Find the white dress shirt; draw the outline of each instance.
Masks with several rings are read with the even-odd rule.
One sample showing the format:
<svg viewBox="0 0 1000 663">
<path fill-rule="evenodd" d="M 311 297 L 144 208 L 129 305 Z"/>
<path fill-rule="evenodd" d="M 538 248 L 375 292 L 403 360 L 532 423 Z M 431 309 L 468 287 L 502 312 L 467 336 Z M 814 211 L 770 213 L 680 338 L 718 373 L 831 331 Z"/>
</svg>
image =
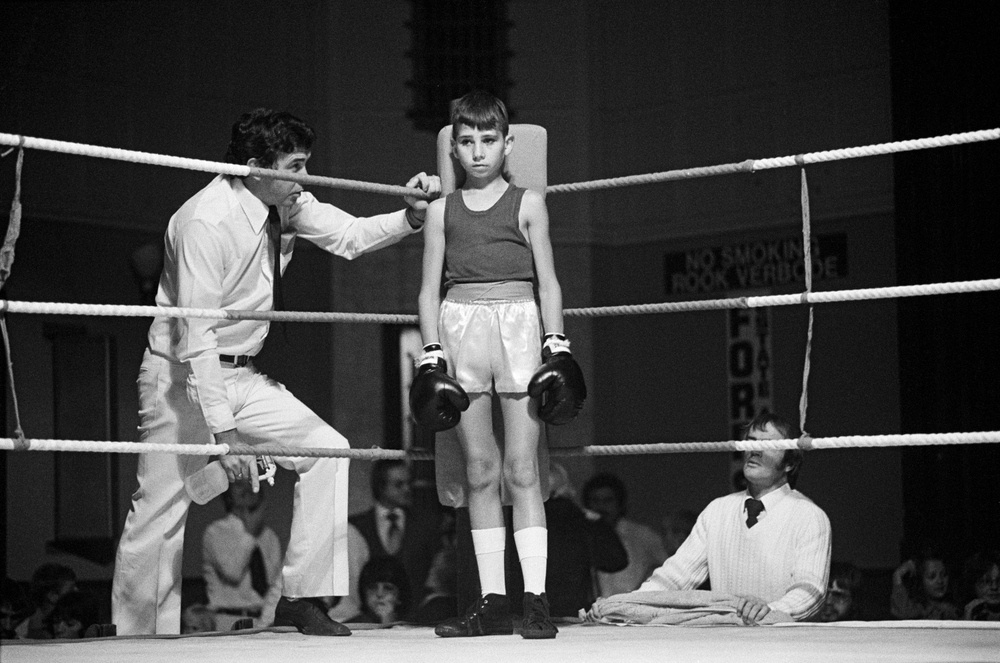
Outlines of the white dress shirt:
<svg viewBox="0 0 1000 663">
<path fill-rule="evenodd" d="M 664 562 L 638 590 L 642 591 L 694 589 L 710 577 L 712 590 L 739 595 L 751 595 L 766 601 L 771 609 L 786 613 L 796 620 L 805 619 L 821 607 L 827 586 L 831 551 L 831 528 L 827 515 L 809 499 L 786 484 L 762 497 L 765 509 L 752 529 L 747 527 L 745 501 L 749 496 L 747 492 L 738 492 L 713 500 L 699 516 L 691 533 L 675 554 Z"/>
<path fill-rule="evenodd" d="M 210 609 L 262 609 L 262 623 L 269 625 L 273 620 L 273 611 L 281 595 L 281 580 L 282 552 L 278 535 L 266 526 L 256 538 L 249 533 L 239 517 L 231 513 L 209 524 L 203 536 L 203 574 Z M 262 597 L 253 589 L 250 568 L 250 560 L 254 550 L 259 547 L 261 551 L 269 584 L 267 595 Z"/>
<path fill-rule="evenodd" d="M 172 216 L 166 233 L 164 266 L 156 299 L 157 306 L 173 307 L 265 311 L 273 309 L 273 260 L 267 230 L 268 207 L 245 187 L 241 178 L 219 175 Z M 199 403 L 211 432 L 216 433 L 236 427 L 232 409 L 228 402 L 218 355 L 255 355 L 261 350 L 270 322 L 232 319 L 160 318 L 153 320 L 148 337 L 151 352 L 168 360 L 187 363 L 191 369 L 187 384 L 190 395 Z M 278 208 L 282 219 L 281 264 L 283 271 L 292 257 L 296 237 L 301 237 L 329 252 L 350 259 L 398 241 L 413 231 L 402 211 L 359 219 L 304 192 L 291 208 Z"/>
</svg>

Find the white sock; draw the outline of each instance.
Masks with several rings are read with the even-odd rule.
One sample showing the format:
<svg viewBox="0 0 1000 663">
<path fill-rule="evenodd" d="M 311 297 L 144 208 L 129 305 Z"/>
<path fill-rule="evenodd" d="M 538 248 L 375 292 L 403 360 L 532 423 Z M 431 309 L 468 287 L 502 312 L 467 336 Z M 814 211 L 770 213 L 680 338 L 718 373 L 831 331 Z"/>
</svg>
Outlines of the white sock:
<svg viewBox="0 0 1000 663">
<path fill-rule="evenodd" d="M 539 595 L 545 592 L 547 557 L 547 527 L 528 527 L 513 533 L 524 579 L 524 591 Z"/>
<path fill-rule="evenodd" d="M 495 594 L 506 595 L 505 576 L 505 555 L 506 531 L 504 527 L 474 530 L 471 531 L 479 574 L 482 595 Z"/>
</svg>

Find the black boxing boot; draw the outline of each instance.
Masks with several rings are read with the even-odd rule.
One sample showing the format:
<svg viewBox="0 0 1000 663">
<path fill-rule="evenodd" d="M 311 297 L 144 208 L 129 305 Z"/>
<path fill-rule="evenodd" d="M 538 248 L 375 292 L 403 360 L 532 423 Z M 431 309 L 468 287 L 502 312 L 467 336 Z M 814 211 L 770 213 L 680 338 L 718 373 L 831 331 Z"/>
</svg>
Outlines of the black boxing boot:
<svg viewBox="0 0 1000 663">
<path fill-rule="evenodd" d="M 508 599 L 506 595 L 494 594 L 488 594 L 481 598 L 467 610 L 464 616 L 450 619 L 443 622 L 435 628 L 435 634 L 441 637 L 468 637 L 490 635 L 513 635 L 513 626 Z"/>
</svg>

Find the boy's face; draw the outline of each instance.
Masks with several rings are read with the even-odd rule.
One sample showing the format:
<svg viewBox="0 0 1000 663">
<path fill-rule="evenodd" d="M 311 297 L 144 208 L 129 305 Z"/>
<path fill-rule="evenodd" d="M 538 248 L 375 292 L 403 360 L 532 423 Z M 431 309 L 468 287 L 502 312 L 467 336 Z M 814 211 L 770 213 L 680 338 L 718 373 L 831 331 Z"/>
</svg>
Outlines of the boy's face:
<svg viewBox="0 0 1000 663">
<path fill-rule="evenodd" d="M 270 178 L 260 178 L 252 189 L 253 193 L 266 204 L 284 207 L 293 205 L 303 190 L 302 186 L 294 182 Z M 275 161 L 269 168 L 280 171 L 307 174 L 306 164 L 311 155 L 310 151 L 297 151 L 290 153 L 279 153 Z M 248 165 L 252 167 L 265 168 L 257 159 L 250 159 Z"/>
<path fill-rule="evenodd" d="M 513 146 L 513 137 L 509 135 L 505 136 L 496 129 L 481 130 L 461 123 L 452 141 L 452 152 L 470 178 L 479 179 L 492 179 L 502 172 L 503 165 Z"/>
</svg>

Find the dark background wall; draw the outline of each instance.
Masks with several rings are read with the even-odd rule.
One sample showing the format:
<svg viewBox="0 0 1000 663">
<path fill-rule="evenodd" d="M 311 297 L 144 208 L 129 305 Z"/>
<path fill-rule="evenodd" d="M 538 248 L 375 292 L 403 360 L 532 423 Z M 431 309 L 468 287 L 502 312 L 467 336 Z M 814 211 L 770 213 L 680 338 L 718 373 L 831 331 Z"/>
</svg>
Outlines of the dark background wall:
<svg viewBox="0 0 1000 663">
<path fill-rule="evenodd" d="M 983 2 L 958 11 L 923 3 L 852 0 L 835 3 L 700 3 L 510 0 L 507 6 L 511 106 L 520 122 L 543 125 L 549 133 L 548 181 L 553 184 L 793 154 L 997 127 L 1000 114 L 987 90 L 995 86 L 997 26 Z M 311 173 L 397 184 L 419 170 L 436 171 L 434 132 L 416 129 L 406 114 L 411 105 L 413 3 L 405 1 L 264 3 L 7 2 L 0 11 L 0 131 L 218 161 L 224 152 L 229 126 L 239 113 L 258 105 L 286 108 L 312 122 L 319 132 Z M 995 294 L 817 305 L 807 428 L 815 436 L 996 429 Z M 815 289 L 842 289 L 989 277 L 995 273 L 997 144 L 993 143 L 852 160 L 808 167 L 814 231 L 846 235 L 850 272 Z M 798 169 L 782 170 L 548 197 L 557 265 L 567 308 L 676 301 L 664 281 L 664 254 L 797 234 L 800 222 Z M 139 304 L 141 294 L 128 262 L 133 251 L 160 238 L 170 215 L 210 175 L 28 150 L 23 175 L 24 224 L 5 296 L 13 300 Z M 551 432 L 555 446 L 730 440 L 723 312 L 567 319 L 567 328 L 592 390 L 580 420 Z M 800 487 L 828 512 L 834 525 L 834 557 L 870 568 L 892 568 L 909 542 L 930 535 L 970 545 L 981 537 L 997 543 L 996 451 L 992 448 L 828 450 L 808 454 Z M 396 435 L 387 409 L 383 331 L 373 324 L 290 325 L 288 339 L 271 338 L 260 363 L 360 447 L 389 444 Z M 287 280 L 289 306 L 302 310 L 415 313 L 422 241 L 414 238 L 350 263 L 300 245 Z M 8 316 L 22 422 L 29 437 L 50 437 L 54 429 L 52 348 L 42 326 L 64 322 L 116 338 L 117 439 L 131 440 L 136 423 L 134 381 L 148 319 Z M 71 564 L 83 578 L 108 578 L 110 566 L 46 548 L 54 536 L 53 453 L 3 453 L 6 573 L 24 580 L 43 558 Z M 628 479 L 631 516 L 655 526 L 668 508 L 698 509 L 730 487 L 727 454 L 608 457 L 567 463 L 578 486 L 593 470 L 610 469 Z M 806 309 L 778 306 L 773 311 L 774 407 L 796 420 L 806 339 Z M 399 208 L 396 198 L 317 188 L 317 197 L 362 215 Z M 199 533 L 222 507 L 192 509 L 184 570 L 189 577 L 200 573 Z M 272 493 L 270 522 L 286 537 L 292 477 L 282 476 Z M 134 457 L 116 456 L 122 511 L 134 486 Z M 367 464 L 352 464 L 352 508 L 367 505 Z M 13 153 L 0 161 L 0 205 L 8 209 L 14 181 Z M 796 283 L 751 294 L 798 292 Z M 14 426 L 8 391 L 7 431 Z"/>
</svg>

